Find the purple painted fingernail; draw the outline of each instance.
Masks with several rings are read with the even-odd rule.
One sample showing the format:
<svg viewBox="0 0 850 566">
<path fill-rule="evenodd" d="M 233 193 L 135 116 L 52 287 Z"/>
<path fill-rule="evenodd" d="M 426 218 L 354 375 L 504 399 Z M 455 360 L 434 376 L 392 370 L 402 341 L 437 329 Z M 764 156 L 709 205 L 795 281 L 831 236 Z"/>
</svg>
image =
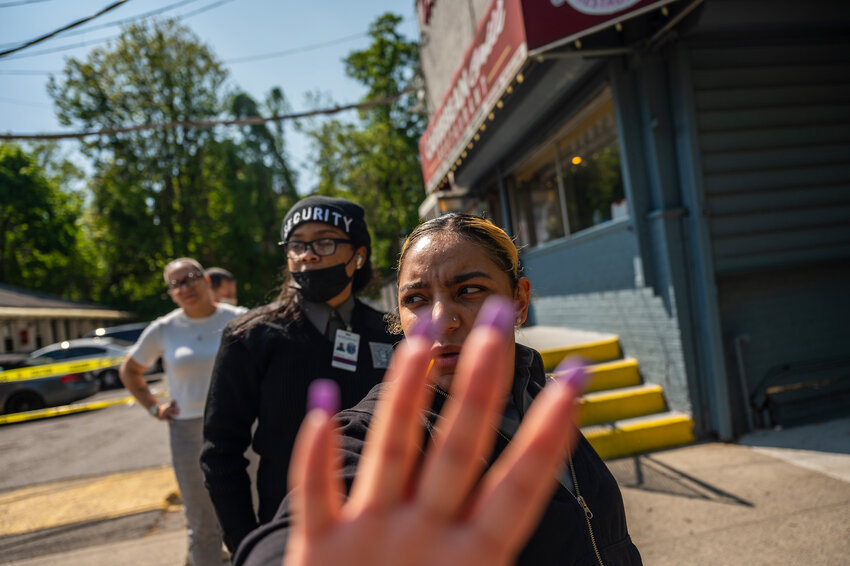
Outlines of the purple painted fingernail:
<svg viewBox="0 0 850 566">
<path fill-rule="evenodd" d="M 339 387 L 334 381 L 327 379 L 317 379 L 310 384 L 308 390 L 307 407 L 308 411 L 315 409 L 320 409 L 330 415 L 334 414 L 338 411 L 339 405 Z"/>
<path fill-rule="evenodd" d="M 509 299 L 505 297 L 495 295 L 486 299 L 479 312 L 474 326 L 488 326 L 499 330 L 507 335 L 511 335 L 514 329 L 513 324 L 515 315 L 513 302 Z"/>
<path fill-rule="evenodd" d="M 413 325 L 410 331 L 405 335 L 409 338 L 413 338 L 422 337 L 433 341 L 436 337 L 436 322 L 429 316 L 419 318 Z"/>
<path fill-rule="evenodd" d="M 579 356 L 567 356 L 558 366 L 555 371 L 555 375 L 560 382 L 579 393 L 583 392 L 587 386 L 591 377 L 591 373 L 586 370 L 587 360 Z"/>
</svg>

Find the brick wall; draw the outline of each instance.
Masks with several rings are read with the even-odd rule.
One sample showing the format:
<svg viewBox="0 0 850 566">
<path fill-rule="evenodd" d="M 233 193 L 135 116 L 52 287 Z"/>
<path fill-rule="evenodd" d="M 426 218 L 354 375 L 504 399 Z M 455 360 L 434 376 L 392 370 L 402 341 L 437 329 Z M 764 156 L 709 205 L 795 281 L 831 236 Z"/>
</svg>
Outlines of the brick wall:
<svg viewBox="0 0 850 566">
<path fill-rule="evenodd" d="M 618 334 L 624 355 L 638 358 L 641 374 L 646 382 L 659 384 L 663 387 L 669 408 L 691 414 L 680 332 L 676 317 L 668 314 L 660 297 L 654 295 L 651 288 L 643 288 L 570 295 L 553 295 L 535 298 L 532 307 L 534 322 L 540 325 L 560 326 Z"/>
</svg>

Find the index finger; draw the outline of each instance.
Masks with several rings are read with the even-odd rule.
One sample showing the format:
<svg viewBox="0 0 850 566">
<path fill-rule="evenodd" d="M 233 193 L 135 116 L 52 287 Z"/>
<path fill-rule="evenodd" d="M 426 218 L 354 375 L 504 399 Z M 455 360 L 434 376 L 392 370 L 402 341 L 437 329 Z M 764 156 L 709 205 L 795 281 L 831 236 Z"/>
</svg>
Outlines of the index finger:
<svg viewBox="0 0 850 566">
<path fill-rule="evenodd" d="M 417 497 L 425 507 L 438 516 L 454 517 L 465 503 L 492 450 L 499 413 L 509 389 L 513 373 L 512 354 L 509 337 L 513 331 L 514 309 L 512 301 L 500 296 L 490 296 L 481 308 L 473 330 L 465 341 L 451 387 L 453 396 L 448 402 L 443 412 L 445 423 L 437 429 L 434 446 L 428 452 Z"/>
</svg>

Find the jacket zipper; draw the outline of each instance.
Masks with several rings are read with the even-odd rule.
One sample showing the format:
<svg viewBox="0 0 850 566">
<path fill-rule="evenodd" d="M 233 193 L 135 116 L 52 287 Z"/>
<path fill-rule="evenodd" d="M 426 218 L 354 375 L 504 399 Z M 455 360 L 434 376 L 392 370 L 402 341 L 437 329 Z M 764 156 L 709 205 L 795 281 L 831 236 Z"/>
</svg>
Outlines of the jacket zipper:
<svg viewBox="0 0 850 566">
<path fill-rule="evenodd" d="M 571 456 L 569 462 L 569 466 L 572 477 L 575 490 L 575 497 L 578 503 L 582 508 L 584 512 L 593 549 L 600 566 L 604 566 L 604 563 L 599 552 L 592 527 L 591 520 L 593 514 L 585 500 L 581 495 L 573 462 Z"/>
<path fill-rule="evenodd" d="M 585 500 L 581 495 L 573 462 L 571 456 L 568 462 L 575 490 L 575 498 L 582 509 L 584 513 L 593 549 L 596 557 L 600 566 L 605 566 L 598 548 L 592 526 L 591 521 L 593 514 Z M 451 395 L 437 386 L 429 385 L 429 387 L 447 399 L 451 399 Z M 497 433 L 509 444 L 511 439 L 496 427 L 494 427 Z"/>
</svg>

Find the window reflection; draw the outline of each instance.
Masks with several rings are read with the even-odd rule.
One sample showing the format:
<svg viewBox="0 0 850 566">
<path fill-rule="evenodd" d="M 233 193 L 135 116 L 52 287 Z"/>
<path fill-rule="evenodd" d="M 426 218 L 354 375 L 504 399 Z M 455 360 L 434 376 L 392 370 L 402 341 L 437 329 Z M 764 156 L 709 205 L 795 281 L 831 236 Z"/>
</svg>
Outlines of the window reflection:
<svg viewBox="0 0 850 566">
<path fill-rule="evenodd" d="M 506 180 L 514 226 L 519 245 L 536 246 L 608 221 L 629 216 L 624 194 L 612 94 L 607 86 L 567 121 L 553 140 L 536 149 Z"/>
<path fill-rule="evenodd" d="M 623 186 L 613 102 L 610 88 L 606 87 L 569 122 L 565 133 L 557 142 L 559 150 L 569 225 L 573 233 L 613 219 L 627 215 Z"/>
</svg>

